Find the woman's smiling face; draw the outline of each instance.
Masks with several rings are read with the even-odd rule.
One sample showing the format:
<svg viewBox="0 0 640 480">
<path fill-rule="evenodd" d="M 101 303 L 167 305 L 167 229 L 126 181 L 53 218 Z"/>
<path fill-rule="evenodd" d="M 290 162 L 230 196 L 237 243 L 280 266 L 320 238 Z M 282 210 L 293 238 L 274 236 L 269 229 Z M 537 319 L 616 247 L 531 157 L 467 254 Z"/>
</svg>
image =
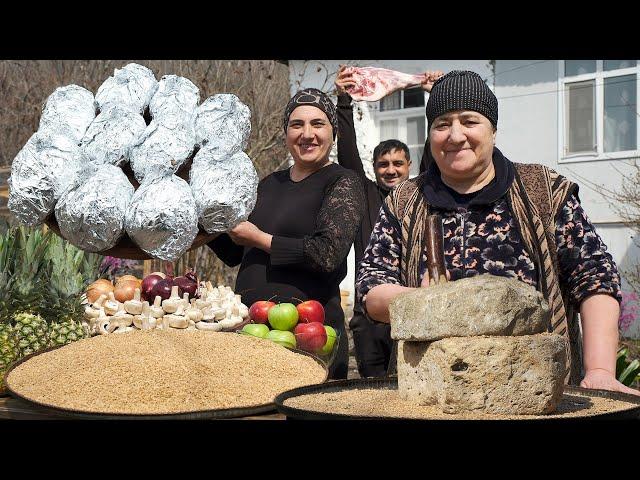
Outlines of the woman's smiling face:
<svg viewBox="0 0 640 480">
<path fill-rule="evenodd" d="M 294 109 L 289 118 L 286 135 L 286 144 L 295 162 L 308 166 L 315 165 L 320 166 L 327 162 L 333 143 L 333 132 L 331 124 L 326 114 L 315 106 L 304 105 Z"/>
<path fill-rule="evenodd" d="M 461 181 L 476 178 L 487 168 L 492 161 L 493 148 L 495 143 L 496 130 L 488 119 L 478 112 L 469 110 L 458 110 L 449 112 L 438 117 L 432 123 L 429 134 L 431 152 L 441 172 L 447 177 Z"/>
</svg>

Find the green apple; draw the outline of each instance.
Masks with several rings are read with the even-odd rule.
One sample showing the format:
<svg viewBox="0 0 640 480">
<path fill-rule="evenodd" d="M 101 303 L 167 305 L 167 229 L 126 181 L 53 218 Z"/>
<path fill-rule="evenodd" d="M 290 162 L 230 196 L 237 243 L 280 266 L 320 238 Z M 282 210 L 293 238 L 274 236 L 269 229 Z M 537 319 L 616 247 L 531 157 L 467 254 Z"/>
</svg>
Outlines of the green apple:
<svg viewBox="0 0 640 480">
<path fill-rule="evenodd" d="M 328 355 L 332 352 L 337 336 L 335 329 L 331 326 L 325 325 L 324 327 L 327 333 L 327 340 L 325 344 L 318 353 L 322 355 Z"/>
<path fill-rule="evenodd" d="M 264 338 L 271 340 L 285 347 L 290 348 L 296 348 L 296 341 L 295 336 L 292 332 L 288 331 L 276 330 L 270 330 Z"/>
<path fill-rule="evenodd" d="M 291 303 L 281 303 L 270 308 L 268 312 L 268 321 L 272 328 L 276 330 L 288 331 L 292 330 L 298 322 L 299 315 L 296 306 Z"/>
<path fill-rule="evenodd" d="M 268 326 L 264 324 L 258 323 L 250 323 L 245 325 L 241 331 L 242 333 L 260 338 L 264 338 L 270 331 Z"/>
</svg>

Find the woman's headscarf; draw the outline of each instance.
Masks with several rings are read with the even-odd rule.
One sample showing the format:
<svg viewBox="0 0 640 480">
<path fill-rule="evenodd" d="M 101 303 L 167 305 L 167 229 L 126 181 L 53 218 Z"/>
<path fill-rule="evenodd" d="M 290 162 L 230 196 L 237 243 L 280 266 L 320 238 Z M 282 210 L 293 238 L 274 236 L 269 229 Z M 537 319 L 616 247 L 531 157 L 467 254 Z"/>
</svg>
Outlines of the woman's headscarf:
<svg viewBox="0 0 640 480">
<path fill-rule="evenodd" d="M 325 113 L 329 120 L 332 127 L 334 141 L 338 130 L 336 107 L 328 96 L 323 92 L 314 88 L 308 88 L 299 91 L 290 99 L 285 108 L 283 127 L 286 134 L 290 116 L 294 109 L 300 106 L 308 105 L 317 107 Z"/>
</svg>

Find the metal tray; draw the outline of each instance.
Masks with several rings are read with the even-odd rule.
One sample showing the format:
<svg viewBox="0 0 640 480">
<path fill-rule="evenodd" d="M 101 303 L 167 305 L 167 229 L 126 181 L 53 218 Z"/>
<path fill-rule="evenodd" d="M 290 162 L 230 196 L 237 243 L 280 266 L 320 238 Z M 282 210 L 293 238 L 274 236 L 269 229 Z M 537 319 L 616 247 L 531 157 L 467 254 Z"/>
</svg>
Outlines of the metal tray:
<svg viewBox="0 0 640 480">
<path fill-rule="evenodd" d="M 279 394 L 275 399 L 275 406 L 280 413 L 286 415 L 287 419 L 300 420 L 385 420 L 400 421 L 404 420 L 415 421 L 425 421 L 420 419 L 395 417 L 377 417 L 350 415 L 335 413 L 320 412 L 285 406 L 284 402 L 288 399 L 314 393 L 333 392 L 360 389 L 398 389 L 397 377 L 391 377 L 343 380 L 335 381 L 297 388 Z M 629 408 L 624 410 L 584 416 L 575 416 L 540 418 L 524 418 L 523 421 L 547 421 L 568 420 L 572 421 L 588 419 L 640 419 L 640 397 L 625 393 L 600 390 L 594 390 L 571 386 L 565 386 L 564 393 L 571 395 L 578 395 L 590 397 L 601 397 L 628 402 L 631 404 Z M 451 420 L 441 419 L 426 421 L 460 421 L 459 417 L 452 416 Z M 469 418 L 464 421 L 477 421 Z M 496 420 L 505 420 L 497 417 Z"/>
<path fill-rule="evenodd" d="M 5 372 L 4 383 L 6 390 L 11 396 L 41 411 L 60 417 L 91 420 L 195 420 L 236 418 L 276 411 L 275 403 L 270 403 L 241 408 L 208 410 L 171 414 L 111 414 L 60 408 L 27 399 L 10 388 L 7 383 L 7 378 L 16 367 L 34 357 L 62 347 L 55 346 L 27 356 L 15 363 Z M 298 349 L 289 349 L 293 352 L 313 358 L 325 371 L 324 382 L 328 377 L 328 369 L 326 364 L 320 359 L 314 355 Z"/>
</svg>

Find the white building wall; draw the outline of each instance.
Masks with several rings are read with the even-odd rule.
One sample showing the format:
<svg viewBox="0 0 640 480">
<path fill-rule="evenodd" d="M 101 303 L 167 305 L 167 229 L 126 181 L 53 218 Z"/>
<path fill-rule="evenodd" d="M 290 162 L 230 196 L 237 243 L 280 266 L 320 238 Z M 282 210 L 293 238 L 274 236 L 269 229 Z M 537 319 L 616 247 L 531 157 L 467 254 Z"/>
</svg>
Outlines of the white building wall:
<svg viewBox="0 0 640 480">
<path fill-rule="evenodd" d="M 594 185 L 618 192 L 622 181 L 622 173 L 631 172 L 629 160 L 611 160 L 577 161 L 569 163 L 559 161 L 560 126 L 559 121 L 559 60 L 525 60 L 513 61 L 497 60 L 494 91 L 499 101 L 499 117 L 496 144 L 510 160 L 523 163 L 540 163 L 546 165 L 580 185 L 580 199 L 585 211 L 608 247 L 622 274 L 624 290 L 631 290 L 624 277 L 624 272 L 632 268 L 640 259 L 640 251 L 633 241 L 634 232 L 620 224 L 620 219 L 606 198 L 597 192 Z M 627 335 L 640 337 L 640 321 L 637 321 Z"/>
</svg>

